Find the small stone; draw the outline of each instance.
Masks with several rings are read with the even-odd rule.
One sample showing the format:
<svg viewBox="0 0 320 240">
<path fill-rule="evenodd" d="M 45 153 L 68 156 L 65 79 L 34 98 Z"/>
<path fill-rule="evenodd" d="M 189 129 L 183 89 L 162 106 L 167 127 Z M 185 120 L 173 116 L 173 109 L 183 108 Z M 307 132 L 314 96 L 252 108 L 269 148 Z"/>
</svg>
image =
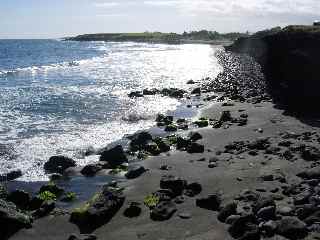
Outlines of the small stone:
<svg viewBox="0 0 320 240">
<path fill-rule="evenodd" d="M 162 221 L 170 219 L 172 216 L 177 210 L 176 206 L 175 205 L 172 201 L 164 201 L 159 203 L 151 210 L 150 214 L 150 218 L 155 221 Z"/>
<path fill-rule="evenodd" d="M 200 184 L 196 182 L 192 183 L 187 185 L 184 193 L 186 196 L 193 197 L 201 193 L 202 189 L 202 188 L 201 184 Z"/>
<path fill-rule="evenodd" d="M 297 239 L 304 238 L 308 233 L 307 227 L 306 224 L 297 218 L 295 217 L 284 217 L 279 221 L 278 222 L 277 233 L 282 236 L 286 237 L 290 239 Z"/>
<path fill-rule="evenodd" d="M 191 218 L 191 214 L 186 212 L 181 212 L 183 213 L 179 213 L 178 216 L 182 219 L 190 219 Z"/>
<path fill-rule="evenodd" d="M 187 152 L 190 153 L 203 153 L 204 151 L 204 145 L 202 145 L 194 142 L 192 143 L 187 148 Z"/>
<path fill-rule="evenodd" d="M 228 204 L 227 204 L 219 211 L 218 218 L 219 221 L 223 222 L 227 221 L 225 220 L 232 215 L 236 215 L 237 211 L 237 204 L 236 202 L 232 202 Z"/>
<path fill-rule="evenodd" d="M 215 162 L 210 162 L 208 165 L 209 168 L 215 168 L 219 165 Z"/>
<path fill-rule="evenodd" d="M 78 234 L 73 234 L 67 239 L 70 240 L 95 240 L 97 239 L 96 235 L 90 234 L 84 234 L 76 235 Z"/>
<path fill-rule="evenodd" d="M 141 210 L 142 212 L 140 205 L 142 204 L 135 202 L 131 202 L 127 208 L 126 208 L 124 212 L 124 216 L 129 217 L 127 218 L 132 218 L 137 217 L 141 214 Z"/>
<path fill-rule="evenodd" d="M 127 173 L 126 172 L 125 176 L 127 179 L 132 179 L 137 178 L 147 171 L 143 166 L 137 165 L 132 165 L 134 166 L 130 166 Z"/>
<path fill-rule="evenodd" d="M 279 208 L 277 212 L 279 212 L 277 213 L 283 216 L 289 216 L 293 215 L 294 211 L 291 207 L 287 206 L 286 206 Z"/>
<path fill-rule="evenodd" d="M 200 198 L 196 200 L 196 206 L 206 209 L 215 211 L 219 210 L 220 206 L 222 201 L 220 195 L 216 194 L 212 194 L 207 197 L 203 198 Z"/>
<path fill-rule="evenodd" d="M 191 132 L 189 135 L 189 139 L 194 142 L 199 140 L 203 138 L 201 134 L 197 132 Z"/>
<path fill-rule="evenodd" d="M 242 216 L 238 215 L 230 215 L 225 221 L 226 224 L 232 224 Z"/>
<path fill-rule="evenodd" d="M 270 207 L 265 207 L 260 209 L 257 213 L 257 217 L 264 220 L 271 220 L 275 219 L 276 207 L 274 206 L 268 206 Z"/>
</svg>

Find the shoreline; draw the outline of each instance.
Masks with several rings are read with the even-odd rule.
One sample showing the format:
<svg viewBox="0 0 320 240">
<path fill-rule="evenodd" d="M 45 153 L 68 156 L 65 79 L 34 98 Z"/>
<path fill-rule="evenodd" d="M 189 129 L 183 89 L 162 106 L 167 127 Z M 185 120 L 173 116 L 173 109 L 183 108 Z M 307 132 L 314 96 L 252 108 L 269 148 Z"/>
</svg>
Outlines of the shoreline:
<svg viewBox="0 0 320 240">
<path fill-rule="evenodd" d="M 320 159 L 320 153 L 311 147 L 319 147 L 320 132 L 318 128 L 287 114 L 284 109 L 279 109 L 265 91 L 265 86 L 261 85 L 258 69 L 250 59 L 233 54 L 221 53 L 220 59 L 224 64 L 224 71 L 210 84 L 201 86 L 202 101 L 208 104 L 201 110 L 199 123 L 202 127 L 190 130 L 198 133 L 202 137 L 190 144 L 198 147 L 192 152 L 187 149 L 178 149 L 177 144 L 171 145 L 171 150 L 157 156 L 152 156 L 138 164 L 148 170 L 134 179 L 118 183 L 125 197 L 124 203 L 107 223 L 91 231 L 84 230 L 80 233 L 92 233 L 99 239 L 185 239 L 190 240 L 229 239 L 252 236 L 248 239 L 257 239 L 270 233 L 276 239 L 296 238 L 292 233 L 297 233 L 302 235 L 317 236 L 316 230 L 314 231 L 297 217 L 309 200 L 310 195 L 315 197 L 315 183 L 307 182 L 296 175 L 303 170 L 307 171 L 316 164 L 317 159 Z M 52 212 L 47 216 L 36 221 L 31 229 L 20 230 L 10 238 L 15 240 L 42 239 L 67 239 L 70 234 L 80 234 L 79 228 L 69 222 L 70 213 Z M 164 202 L 174 204 L 163 208 L 161 214 L 171 213 L 168 219 L 157 221 L 150 219 L 155 209 L 150 209 L 143 203 L 148 195 L 156 192 L 166 180 L 165 175 L 170 175 L 180 178 L 172 180 L 176 185 L 167 185 L 171 191 L 183 190 L 173 197 L 169 194 L 162 197 L 170 198 Z M 138 207 L 141 211 L 137 216 L 129 217 L 124 216 L 125 211 L 130 208 L 132 202 L 139 203 Z M 269 229 L 267 223 L 275 225 L 285 224 L 286 232 L 280 231 L 277 227 Z M 186 141 L 189 130 L 183 132 L 183 137 Z M 178 188 L 181 180 L 189 182 Z M 228 224 L 224 223 L 231 216 L 235 217 Z M 255 82 L 247 76 L 248 71 L 252 74 Z M 308 147 L 299 149 L 301 141 Z M 305 192 L 310 190 L 308 197 L 303 198 Z M 235 203 L 237 208 L 230 207 L 226 210 L 225 206 L 234 206 Z M 216 96 L 216 92 L 220 92 L 223 96 Z M 226 218 L 221 218 L 223 210 Z M 234 69 L 234 62 L 239 66 Z M 311 215 L 318 208 L 313 208 Z M 306 157 L 307 151 L 309 151 L 308 160 Z M 198 187 L 191 189 L 190 185 Z"/>
</svg>

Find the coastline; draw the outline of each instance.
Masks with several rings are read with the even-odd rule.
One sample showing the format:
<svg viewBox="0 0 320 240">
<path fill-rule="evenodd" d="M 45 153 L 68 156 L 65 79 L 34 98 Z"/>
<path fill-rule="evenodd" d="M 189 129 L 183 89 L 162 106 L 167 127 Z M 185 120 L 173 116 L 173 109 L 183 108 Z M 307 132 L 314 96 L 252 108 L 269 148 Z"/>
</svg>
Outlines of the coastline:
<svg viewBox="0 0 320 240">
<path fill-rule="evenodd" d="M 234 69 L 230 66 L 224 65 L 224 71 L 210 84 L 202 86 L 202 100 L 209 98 L 199 117 L 204 117 L 210 126 L 191 129 L 197 132 L 203 137 L 196 142 L 204 147 L 204 151 L 200 153 L 189 153 L 173 149 L 166 153 L 150 157 L 138 164 L 149 170 L 137 178 L 119 183 L 119 188 L 124 188 L 123 193 L 126 198 L 122 207 L 108 223 L 91 232 L 99 239 L 186 239 L 190 240 L 203 239 L 232 239 L 232 225 L 240 219 L 254 225 L 251 233 L 255 234 L 255 239 L 260 239 L 260 234 L 264 234 L 258 225 L 257 212 L 252 210 L 261 199 L 268 198 L 268 203 L 259 208 L 270 207 L 277 208 L 277 213 L 264 219 L 277 223 L 288 217 L 293 218 L 302 227 L 297 230 L 293 225 L 287 227 L 305 235 L 307 227 L 294 217 L 299 207 L 294 193 L 286 194 L 286 190 L 300 186 L 297 195 L 308 189 L 309 185 L 296 175 L 303 170 L 311 168 L 314 160 L 310 161 L 300 157 L 300 150 L 295 151 L 293 147 L 302 142 L 307 145 L 318 146 L 319 133 L 318 128 L 287 114 L 285 110 L 279 108 L 265 92 L 266 88 L 261 83 L 260 74 L 255 72 L 258 68 L 249 64 L 244 70 L 240 60 L 250 64 L 251 60 L 237 55 L 224 53 L 220 55 L 221 62 L 228 63 L 231 57 L 239 66 Z M 150 219 L 150 210 L 143 204 L 145 197 L 159 189 L 159 185 L 164 175 L 171 175 L 184 179 L 190 183 L 200 183 L 202 191 L 193 196 L 185 195 L 179 204 L 176 204 L 176 211 L 167 221 L 154 221 Z M 9 239 L 40 239 L 67 239 L 72 233 L 80 234 L 79 229 L 69 222 L 69 213 L 53 212 L 48 216 L 40 219 L 35 222 L 32 229 L 24 229 L 18 232 Z M 232 213 L 240 217 L 231 224 L 226 224 L 218 220 L 221 210 L 229 201 L 238 203 L 237 211 Z M 205 199 L 209 194 L 221 195 L 221 208 L 207 210 L 196 205 L 199 199 Z M 140 203 L 141 211 L 139 216 L 131 218 L 122 215 L 132 201 Z M 274 240 L 281 235 L 293 240 L 289 230 L 286 234 L 273 229 Z M 253 81 L 246 75 L 249 71 L 257 82 L 246 86 L 246 81 Z M 241 218 L 241 213 L 247 213 L 256 220 L 245 220 Z M 230 115 L 227 119 L 222 120 L 222 113 L 228 111 Z M 246 230 L 240 228 L 241 236 L 247 234 Z M 310 231 L 309 236 L 317 236 L 316 232 Z M 168 169 L 159 169 L 164 165 L 168 165 Z M 320 155 L 315 154 L 311 156 L 317 159 Z M 304 204 L 309 200 L 303 200 L 298 203 Z M 284 213 L 283 207 L 291 210 Z M 189 131 L 184 131 L 183 136 L 188 135 Z M 248 120 L 242 125 L 244 117 Z M 261 226 L 267 222 L 262 220 Z M 247 196 L 251 200 L 244 200 Z M 217 92 L 222 95 L 217 96 Z"/>
</svg>

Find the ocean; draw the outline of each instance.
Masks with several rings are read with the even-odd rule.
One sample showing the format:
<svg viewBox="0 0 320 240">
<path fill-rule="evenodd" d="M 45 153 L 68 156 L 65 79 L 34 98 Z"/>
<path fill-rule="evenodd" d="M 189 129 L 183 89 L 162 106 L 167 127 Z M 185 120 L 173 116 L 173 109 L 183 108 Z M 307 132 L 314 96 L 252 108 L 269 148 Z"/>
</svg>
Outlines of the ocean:
<svg viewBox="0 0 320 240">
<path fill-rule="evenodd" d="M 202 44 L 173 45 L 125 42 L 120 43 L 108 42 L 80 42 L 53 40 L 0 40 L 0 175 L 16 169 L 22 170 L 23 176 L 18 180 L 27 181 L 38 181 L 45 180 L 49 177 L 43 172 L 43 165 L 51 155 L 65 155 L 71 157 L 77 161 L 78 165 L 83 165 L 96 160 L 97 156 L 85 157 L 83 153 L 88 149 L 97 149 L 107 145 L 139 130 L 146 129 L 153 126 L 155 117 L 158 113 L 177 112 L 182 116 L 184 111 L 178 108 L 183 104 L 179 100 L 158 95 L 132 99 L 127 96 L 131 91 L 149 88 L 156 88 L 175 87 L 188 90 L 193 87 L 185 83 L 191 79 L 199 81 L 207 77 L 213 78 L 223 70 L 214 54 L 222 47 Z"/>
</svg>

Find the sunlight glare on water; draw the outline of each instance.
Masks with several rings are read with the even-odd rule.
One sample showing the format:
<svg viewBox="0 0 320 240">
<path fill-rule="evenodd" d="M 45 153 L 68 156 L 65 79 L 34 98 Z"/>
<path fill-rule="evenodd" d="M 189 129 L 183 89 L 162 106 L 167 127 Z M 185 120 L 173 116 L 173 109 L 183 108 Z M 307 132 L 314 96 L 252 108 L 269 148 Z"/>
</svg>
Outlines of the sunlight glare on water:
<svg viewBox="0 0 320 240">
<path fill-rule="evenodd" d="M 75 159 L 79 165 L 84 165 L 97 157 L 83 158 L 80 153 L 89 147 L 98 148 L 103 147 L 112 142 L 121 139 L 124 135 L 153 126 L 156 114 L 174 110 L 181 104 L 178 100 L 157 95 L 135 99 L 131 99 L 126 95 L 134 90 L 142 90 L 146 88 L 156 88 L 175 87 L 185 89 L 191 88 L 186 83 L 189 79 L 198 80 L 207 77 L 214 77 L 222 70 L 214 55 L 218 48 L 208 45 L 177 45 L 134 43 L 86 43 L 64 42 L 49 40 L 53 42 L 38 42 L 32 43 L 17 42 L 13 44 L 27 45 L 34 48 L 32 54 L 43 54 L 48 46 L 55 46 L 60 54 L 48 62 L 46 55 L 38 55 L 39 62 L 31 62 L 27 64 L 21 60 L 15 60 L 15 66 L 0 65 L 0 80 L 2 84 L 0 88 L 0 142 L 5 146 L 13 146 L 13 157 L 6 155 L 0 162 L 0 173 L 4 173 L 14 169 L 21 169 L 24 174 L 22 180 L 31 181 L 48 179 L 43 170 L 43 163 L 52 155 L 61 154 L 69 156 Z M 71 50 L 75 51 L 73 55 L 69 56 Z M 133 118 L 138 121 L 128 121 Z M 9 46 L 13 43 L 5 42 Z"/>
</svg>

